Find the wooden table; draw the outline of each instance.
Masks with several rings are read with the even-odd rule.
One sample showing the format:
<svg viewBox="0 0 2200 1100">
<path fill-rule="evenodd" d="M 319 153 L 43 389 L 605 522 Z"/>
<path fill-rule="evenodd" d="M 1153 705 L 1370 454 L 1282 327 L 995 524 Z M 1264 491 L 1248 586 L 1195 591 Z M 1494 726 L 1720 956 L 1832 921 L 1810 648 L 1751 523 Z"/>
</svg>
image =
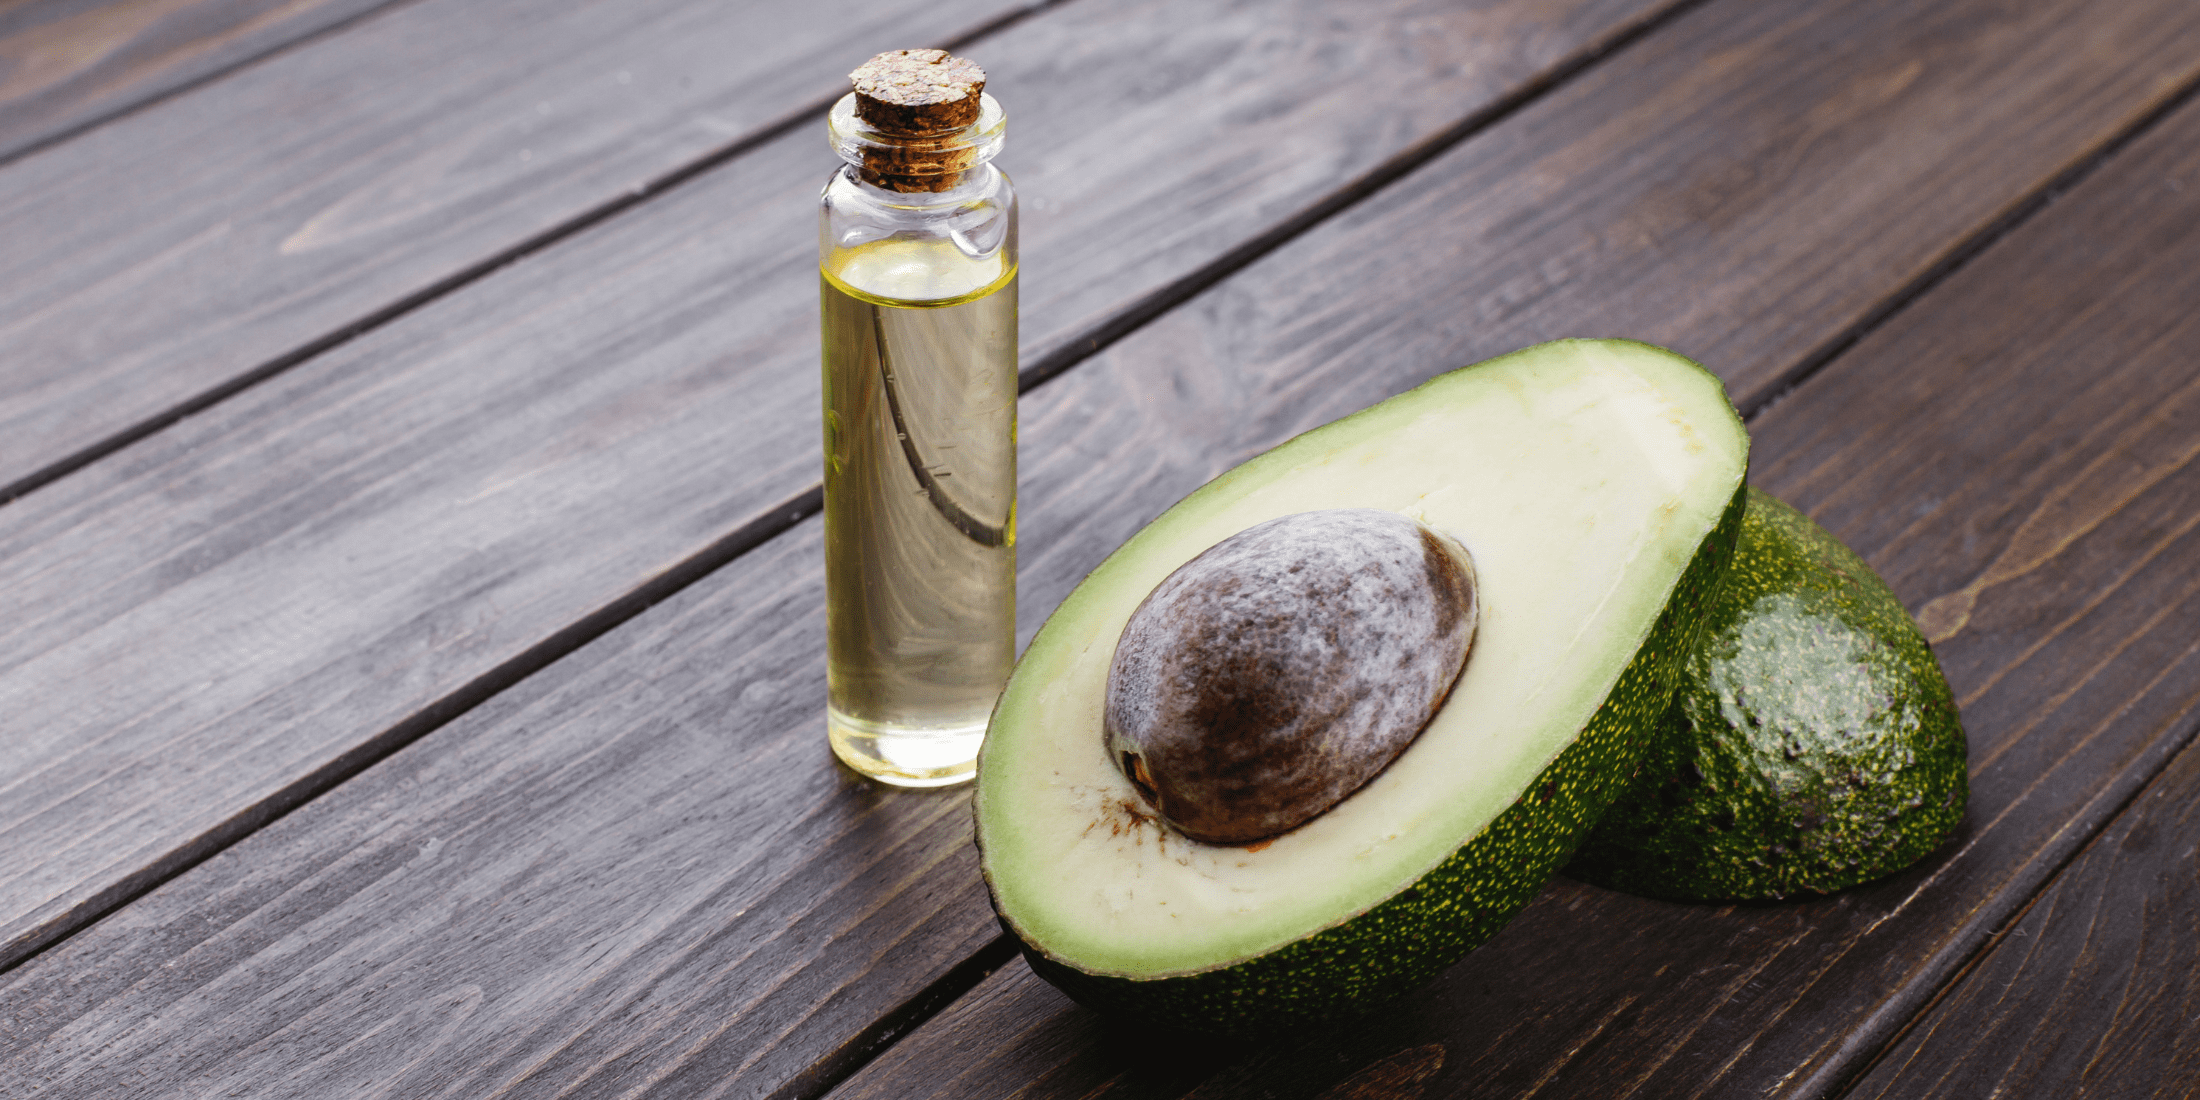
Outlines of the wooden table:
<svg viewBox="0 0 2200 1100">
<path fill-rule="evenodd" d="M 1503 1097 L 2192 1095 L 2200 1079 L 2200 194 L 2200 7 L 2189 0 L 934 0 L 619 0 L 13 0 L 0 25 L 0 1097 Z M 891 793 L 836 769 L 824 745 L 813 206 L 831 160 L 820 117 L 848 69 L 878 49 L 940 43 L 980 60 L 1012 118 L 1006 166 L 1024 195 L 1023 637 L 1089 567 L 1174 499 L 1247 455 L 1452 367 L 1551 336 L 1627 335 L 1675 347 L 1719 372 L 1751 422 L 1754 481 L 1800 506 L 1870 559 L 1925 624 L 1958 694 L 1970 739 L 1973 802 L 1961 836 L 1911 871 L 1826 899 L 1727 907 L 1658 904 L 1558 879 L 1504 933 L 1425 989 L 1366 1018 L 1258 1043 L 1198 1041 L 1096 1017 L 1034 979 L 997 931 L 976 873 L 965 792 Z"/>
</svg>

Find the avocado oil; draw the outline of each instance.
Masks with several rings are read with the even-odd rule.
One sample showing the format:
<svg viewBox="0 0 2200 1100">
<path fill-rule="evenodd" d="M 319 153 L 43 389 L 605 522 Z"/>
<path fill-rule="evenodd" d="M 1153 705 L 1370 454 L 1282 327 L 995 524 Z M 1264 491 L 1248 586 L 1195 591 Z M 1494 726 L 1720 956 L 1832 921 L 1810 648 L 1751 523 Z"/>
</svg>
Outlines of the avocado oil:
<svg viewBox="0 0 2200 1100">
<path fill-rule="evenodd" d="M 1000 146 L 1004 120 L 977 67 L 937 50 L 882 53 L 852 74 L 857 86 L 828 119 L 833 143 L 848 163 L 829 181 L 821 200 L 820 251 L 823 358 L 829 741 L 838 758 L 862 774 L 896 786 L 938 786 L 970 779 L 990 711 L 1013 666 L 1016 490 L 1017 285 L 1015 200 L 1007 178 L 988 163 Z"/>
</svg>

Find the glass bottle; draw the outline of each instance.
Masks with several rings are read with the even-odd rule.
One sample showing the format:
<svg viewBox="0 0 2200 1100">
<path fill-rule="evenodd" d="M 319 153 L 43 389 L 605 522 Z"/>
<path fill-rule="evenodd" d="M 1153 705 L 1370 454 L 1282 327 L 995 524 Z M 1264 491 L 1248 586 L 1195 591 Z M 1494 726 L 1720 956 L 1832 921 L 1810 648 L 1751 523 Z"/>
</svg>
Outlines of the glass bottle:
<svg viewBox="0 0 2200 1100">
<path fill-rule="evenodd" d="M 1002 145 L 1006 119 L 975 65 L 933 49 L 883 53 L 852 74 L 857 87 L 828 114 L 830 142 L 846 163 L 824 187 L 820 215 L 828 632 L 828 732 L 833 751 L 854 770 L 894 786 L 940 786 L 971 778 L 984 727 L 1014 660 L 1017 348 L 1017 213 L 1010 181 L 989 163 Z"/>
</svg>

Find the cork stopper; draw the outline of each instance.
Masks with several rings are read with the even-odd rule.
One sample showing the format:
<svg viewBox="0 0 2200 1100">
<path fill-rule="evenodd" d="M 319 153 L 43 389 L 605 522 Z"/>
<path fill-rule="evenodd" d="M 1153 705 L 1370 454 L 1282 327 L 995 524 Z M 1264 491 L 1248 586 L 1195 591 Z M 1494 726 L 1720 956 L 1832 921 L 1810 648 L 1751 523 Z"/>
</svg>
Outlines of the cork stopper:
<svg viewBox="0 0 2200 1100">
<path fill-rule="evenodd" d="M 880 53 L 849 74 L 855 88 L 828 116 L 835 143 L 868 183 L 900 193 L 948 191 L 999 149 L 1002 112 L 983 90 L 986 75 L 976 64 L 934 48 Z"/>
<path fill-rule="evenodd" d="M 896 134 L 923 135 L 965 128 L 977 122 L 986 73 L 976 64 L 938 49 L 904 49 L 878 54 L 849 74 L 856 94 L 856 117 L 878 130 Z"/>
</svg>

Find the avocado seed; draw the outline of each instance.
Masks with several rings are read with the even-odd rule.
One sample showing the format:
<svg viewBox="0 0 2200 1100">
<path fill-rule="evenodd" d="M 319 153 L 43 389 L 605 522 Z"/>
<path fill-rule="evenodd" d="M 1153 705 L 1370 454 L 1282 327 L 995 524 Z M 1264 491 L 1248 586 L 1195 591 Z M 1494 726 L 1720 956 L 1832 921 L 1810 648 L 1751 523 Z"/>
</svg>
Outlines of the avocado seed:
<svg viewBox="0 0 2200 1100">
<path fill-rule="evenodd" d="M 1464 665 L 1476 626 L 1477 606 L 1471 557 L 1456 541 L 1400 514 L 1371 509 L 1338 509 L 1294 514 L 1258 524 L 1222 541 L 1177 569 L 1150 593 L 1129 619 L 1113 656 L 1105 698 L 1104 733 L 1110 757 L 1165 822 L 1192 839 L 1218 844 L 1252 844 L 1284 833 L 1330 809 L 1382 771 L 1415 739 L 1444 702 Z"/>
</svg>

